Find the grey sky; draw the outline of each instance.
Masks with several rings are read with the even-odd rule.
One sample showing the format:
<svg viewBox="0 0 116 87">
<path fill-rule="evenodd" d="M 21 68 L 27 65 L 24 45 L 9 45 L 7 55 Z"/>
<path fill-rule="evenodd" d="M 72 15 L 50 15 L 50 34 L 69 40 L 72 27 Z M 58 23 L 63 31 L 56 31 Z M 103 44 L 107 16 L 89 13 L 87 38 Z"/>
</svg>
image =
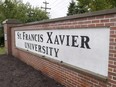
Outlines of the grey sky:
<svg viewBox="0 0 116 87">
<path fill-rule="evenodd" d="M 50 12 L 50 18 L 55 18 L 62 17 L 66 16 L 69 4 L 71 1 L 72 0 L 47 0 L 45 1 L 49 2 L 48 6 L 46 6 L 52 9 L 50 10 L 47 11 Z M 42 7 L 40 6 L 44 7 L 44 4 L 43 3 L 45 0 L 23 0 L 24 3 L 28 2 L 33 6 L 35 6 Z"/>
</svg>

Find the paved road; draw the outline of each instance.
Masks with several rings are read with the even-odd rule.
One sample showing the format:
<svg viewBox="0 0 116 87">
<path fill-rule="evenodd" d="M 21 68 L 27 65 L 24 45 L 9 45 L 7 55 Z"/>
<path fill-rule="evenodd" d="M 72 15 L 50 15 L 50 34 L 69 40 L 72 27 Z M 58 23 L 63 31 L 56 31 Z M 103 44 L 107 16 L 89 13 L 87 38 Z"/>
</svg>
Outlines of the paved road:
<svg viewBox="0 0 116 87">
<path fill-rule="evenodd" d="M 48 77 L 43 75 L 40 71 L 38 71 L 27 65 L 18 59 L 11 56 L 4 55 L 0 55 L 0 87 L 64 87 L 52 79 L 48 78 Z"/>
</svg>

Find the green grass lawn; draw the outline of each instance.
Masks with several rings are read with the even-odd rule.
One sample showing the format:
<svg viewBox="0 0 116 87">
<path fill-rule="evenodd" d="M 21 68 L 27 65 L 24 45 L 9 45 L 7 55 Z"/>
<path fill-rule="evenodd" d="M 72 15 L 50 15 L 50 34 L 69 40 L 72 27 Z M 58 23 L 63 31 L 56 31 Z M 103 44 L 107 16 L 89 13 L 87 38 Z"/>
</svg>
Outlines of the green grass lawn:
<svg viewBox="0 0 116 87">
<path fill-rule="evenodd" d="M 0 47 L 0 55 L 3 54 L 5 54 L 5 48 L 4 47 Z"/>
</svg>

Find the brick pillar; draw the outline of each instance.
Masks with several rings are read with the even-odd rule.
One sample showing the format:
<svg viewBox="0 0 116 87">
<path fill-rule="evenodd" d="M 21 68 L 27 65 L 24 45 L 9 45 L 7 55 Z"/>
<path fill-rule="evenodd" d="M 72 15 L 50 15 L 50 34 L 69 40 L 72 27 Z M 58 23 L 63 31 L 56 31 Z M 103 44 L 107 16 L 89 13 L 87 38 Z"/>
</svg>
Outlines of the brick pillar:
<svg viewBox="0 0 116 87">
<path fill-rule="evenodd" d="M 11 30 L 13 26 L 21 23 L 22 22 L 17 21 L 19 20 L 11 19 L 5 19 L 7 20 L 3 21 L 4 29 L 4 36 L 5 44 L 5 48 L 6 54 L 11 55 L 12 55 L 12 50 L 11 49 L 12 47 L 11 42 L 12 42 L 11 39 L 12 41 L 11 34 Z"/>
</svg>

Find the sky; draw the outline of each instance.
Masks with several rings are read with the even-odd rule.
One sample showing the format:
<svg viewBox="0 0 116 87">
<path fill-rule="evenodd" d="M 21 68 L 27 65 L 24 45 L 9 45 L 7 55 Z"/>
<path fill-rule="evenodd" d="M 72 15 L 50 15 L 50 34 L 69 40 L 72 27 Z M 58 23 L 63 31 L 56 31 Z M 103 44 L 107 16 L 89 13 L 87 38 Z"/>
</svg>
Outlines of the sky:
<svg viewBox="0 0 116 87">
<path fill-rule="evenodd" d="M 46 6 L 49 8 L 51 8 L 51 10 L 47 10 L 47 12 L 50 12 L 49 17 L 52 18 L 57 18 L 66 16 L 67 14 L 69 3 L 72 1 L 70 0 L 46 0 L 49 4 Z M 32 6 L 36 7 L 35 6 L 41 7 L 45 7 L 45 4 L 42 3 L 46 1 L 44 0 L 23 0 L 24 3 L 29 2 Z"/>
</svg>

